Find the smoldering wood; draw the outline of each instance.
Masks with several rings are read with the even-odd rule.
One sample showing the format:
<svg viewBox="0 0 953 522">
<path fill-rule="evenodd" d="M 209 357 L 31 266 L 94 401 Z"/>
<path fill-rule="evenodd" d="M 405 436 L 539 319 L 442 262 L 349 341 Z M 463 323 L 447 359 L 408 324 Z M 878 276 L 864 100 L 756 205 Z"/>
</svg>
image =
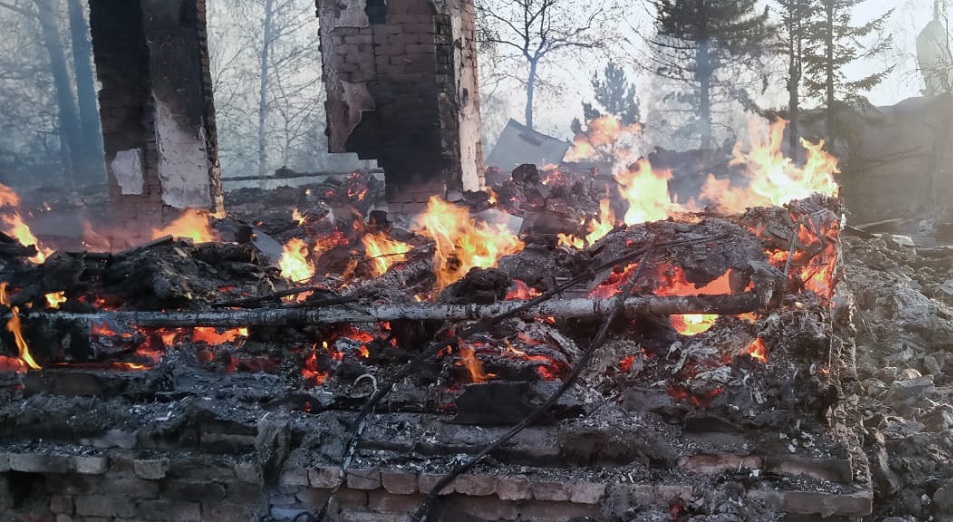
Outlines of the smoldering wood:
<svg viewBox="0 0 953 522">
<path fill-rule="evenodd" d="M 487 305 L 460 305 L 424 303 L 369 306 L 341 305 L 310 309 L 295 308 L 289 309 L 160 312 L 108 311 L 91 314 L 65 313 L 43 313 L 31 314 L 31 318 L 45 318 L 86 322 L 107 322 L 111 324 L 174 328 L 202 326 L 213 327 L 229 327 L 353 323 L 369 323 L 400 320 L 453 320 L 457 321 L 487 319 L 511 312 L 525 304 L 521 301 L 505 301 Z M 631 297 L 624 302 L 624 316 L 700 314 L 734 315 L 764 310 L 771 299 L 763 293 L 748 292 L 736 295 L 663 296 L 649 296 Z M 609 315 L 615 305 L 615 299 L 575 299 L 548 301 L 522 311 L 517 317 L 528 319 L 548 317 L 563 318 L 597 318 Z"/>
</svg>

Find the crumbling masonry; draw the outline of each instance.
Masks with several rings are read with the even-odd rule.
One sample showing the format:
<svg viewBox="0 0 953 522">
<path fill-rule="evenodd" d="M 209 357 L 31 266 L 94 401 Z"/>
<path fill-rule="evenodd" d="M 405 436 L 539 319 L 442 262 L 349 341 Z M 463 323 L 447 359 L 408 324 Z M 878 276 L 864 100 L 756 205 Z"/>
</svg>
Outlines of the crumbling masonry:
<svg viewBox="0 0 953 522">
<path fill-rule="evenodd" d="M 329 141 L 330 152 L 355 152 L 363 159 L 377 159 L 386 174 L 389 211 L 394 212 L 417 212 L 431 195 L 478 189 L 482 183 L 482 164 L 475 28 L 475 8 L 472 0 L 358 0 L 346 2 L 318 0 Z"/>
</svg>

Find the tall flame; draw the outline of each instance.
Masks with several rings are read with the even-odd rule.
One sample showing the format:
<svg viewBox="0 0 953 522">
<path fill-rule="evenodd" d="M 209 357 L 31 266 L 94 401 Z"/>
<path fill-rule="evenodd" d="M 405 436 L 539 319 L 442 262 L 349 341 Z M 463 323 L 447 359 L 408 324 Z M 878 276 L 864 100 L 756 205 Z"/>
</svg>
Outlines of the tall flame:
<svg viewBox="0 0 953 522">
<path fill-rule="evenodd" d="M 371 264 L 373 275 L 378 276 L 383 275 L 393 264 L 406 260 L 406 254 L 413 248 L 406 243 L 394 240 L 382 232 L 364 235 L 361 240 L 365 248 L 366 257 L 373 262 Z"/>
<path fill-rule="evenodd" d="M 838 186 L 833 176 L 839 172 L 837 159 L 823 150 L 824 140 L 814 144 L 801 138 L 801 143 L 807 154 L 805 164 L 801 168 L 782 154 L 781 149 L 786 121 L 779 120 L 771 125 L 766 138 L 762 135 L 761 143 L 754 142 L 749 152 L 744 152 L 740 144 L 735 146 L 731 165 L 745 167 L 745 174 L 749 180 L 746 187 L 732 187 L 729 180 L 719 180 L 710 174 L 702 191 L 702 197 L 718 206 L 723 211 L 743 213 L 746 208 L 757 206 L 780 206 L 793 200 L 806 198 L 816 193 L 828 196 L 837 196 Z M 759 134 L 754 129 L 750 134 L 755 137 Z"/>
<path fill-rule="evenodd" d="M 501 257 L 518 252 L 523 248 L 523 243 L 503 225 L 492 226 L 485 223 L 478 223 L 471 218 L 467 209 L 453 205 L 436 197 L 431 197 L 426 212 L 418 219 L 417 232 L 433 240 L 436 245 L 434 256 L 435 271 L 437 282 L 435 290 L 438 291 L 463 277 L 473 268 L 486 268 L 493 267 Z"/>
<path fill-rule="evenodd" d="M 641 133 L 642 128 L 640 124 L 623 125 L 619 117 L 609 114 L 598 118 L 588 123 L 586 132 L 577 135 L 574 140 L 572 146 L 562 160 L 569 162 L 576 162 L 590 160 L 596 160 L 605 155 L 613 156 L 618 142 L 627 135 L 636 135 Z"/>
<path fill-rule="evenodd" d="M 152 239 L 158 239 L 164 236 L 171 235 L 176 238 L 190 238 L 197 243 L 216 241 L 220 239 L 219 234 L 212 229 L 207 213 L 193 209 L 188 209 L 177 219 L 168 225 L 161 229 L 153 230 Z"/>
<path fill-rule="evenodd" d="M 298 238 L 291 238 L 284 247 L 279 262 L 282 276 L 293 281 L 299 281 L 310 280 L 313 276 L 315 272 L 315 268 L 309 257 L 309 248 L 306 242 Z"/>
<path fill-rule="evenodd" d="M 627 225 L 633 225 L 645 222 L 663 220 L 682 209 L 681 205 L 674 203 L 669 193 L 668 181 L 673 177 L 670 170 L 654 170 L 647 159 L 642 158 L 637 161 L 635 165 L 617 171 L 616 178 L 620 185 L 620 193 L 629 202 L 629 208 L 625 216 L 624 220 Z"/>
<path fill-rule="evenodd" d="M 12 305 L 7 293 L 8 282 L 0 282 L 0 304 L 9 306 L 11 317 L 6 326 L 7 330 L 13 334 L 15 342 L 17 346 L 20 360 L 33 369 L 41 369 L 41 367 L 36 363 L 31 354 L 28 346 L 22 334 L 22 327 L 19 315 L 18 307 Z"/>
<path fill-rule="evenodd" d="M 469 346 L 461 342 L 459 345 L 459 351 L 461 358 L 461 364 L 468 370 L 472 383 L 479 384 L 483 383 L 495 377 L 495 374 L 490 374 L 485 372 L 482 362 L 477 358 L 473 349 Z"/>
<path fill-rule="evenodd" d="M 673 267 L 672 269 L 663 273 L 660 279 L 666 284 L 656 292 L 658 296 L 722 295 L 731 293 L 730 276 L 730 270 L 701 288 L 697 288 L 694 284 L 688 282 L 683 271 L 677 267 Z M 672 326 L 682 335 L 690 336 L 705 332 L 713 326 L 719 315 L 714 314 L 689 314 L 685 315 L 671 315 Z"/>
<path fill-rule="evenodd" d="M 24 246 L 34 246 L 38 253 L 29 260 L 38 264 L 43 263 L 53 250 L 43 247 L 23 220 L 18 209 L 20 201 L 18 195 L 8 186 L 0 184 L 0 218 L 1 230 L 8 235 L 14 237 Z"/>
</svg>

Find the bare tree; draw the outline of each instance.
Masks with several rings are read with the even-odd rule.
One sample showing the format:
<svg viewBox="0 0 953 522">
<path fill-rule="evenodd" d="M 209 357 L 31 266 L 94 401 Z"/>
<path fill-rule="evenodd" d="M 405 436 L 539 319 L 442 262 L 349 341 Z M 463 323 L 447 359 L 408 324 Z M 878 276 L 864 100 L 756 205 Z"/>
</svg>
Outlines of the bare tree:
<svg viewBox="0 0 953 522">
<path fill-rule="evenodd" d="M 523 81 L 525 88 L 525 125 L 533 129 L 533 113 L 536 90 L 541 83 L 540 68 L 549 58 L 576 52 L 603 48 L 612 37 L 607 29 L 617 9 L 615 3 L 609 0 L 595 0 L 587 2 L 579 0 L 478 0 L 477 7 L 479 36 L 482 42 L 497 46 L 502 60 L 523 62 L 525 73 Z"/>
</svg>

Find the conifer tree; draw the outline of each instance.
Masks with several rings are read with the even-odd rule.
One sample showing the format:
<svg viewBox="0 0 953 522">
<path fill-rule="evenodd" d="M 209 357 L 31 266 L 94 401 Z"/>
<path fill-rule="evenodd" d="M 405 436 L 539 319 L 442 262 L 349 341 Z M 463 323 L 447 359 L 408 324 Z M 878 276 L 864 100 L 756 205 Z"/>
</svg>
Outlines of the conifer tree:
<svg viewBox="0 0 953 522">
<path fill-rule="evenodd" d="M 622 125 L 627 126 L 640 121 L 640 111 L 636 97 L 635 85 L 630 84 L 623 68 L 610 60 L 606 66 L 601 78 L 597 73 L 593 75 L 591 82 L 595 95 L 595 104 L 588 102 L 583 103 L 583 116 L 586 124 L 605 115 L 614 115 L 618 117 Z M 583 123 L 576 117 L 572 123 L 572 130 L 574 134 L 581 134 L 583 130 Z"/>
</svg>

